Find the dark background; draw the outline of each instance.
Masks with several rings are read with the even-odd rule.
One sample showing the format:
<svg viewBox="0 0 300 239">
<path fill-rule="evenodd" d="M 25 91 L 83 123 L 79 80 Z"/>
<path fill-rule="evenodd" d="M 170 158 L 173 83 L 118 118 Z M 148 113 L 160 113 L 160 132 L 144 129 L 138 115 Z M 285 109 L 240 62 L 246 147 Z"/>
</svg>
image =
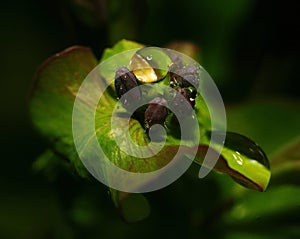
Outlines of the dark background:
<svg viewBox="0 0 300 239">
<path fill-rule="evenodd" d="M 149 195 L 154 208 L 149 219 L 136 225 L 127 225 L 120 220 L 108 195 L 107 188 L 96 182 L 83 180 L 75 176 L 62 172 L 57 180 L 49 180 L 41 174 L 32 172 L 32 164 L 36 157 L 46 149 L 46 143 L 32 127 L 28 111 L 28 97 L 36 68 L 48 57 L 72 45 L 82 45 L 91 47 L 98 59 L 105 47 L 110 47 L 119 40 L 124 38 L 155 46 L 165 46 L 174 41 L 189 41 L 198 46 L 201 63 L 216 82 L 227 106 L 263 99 L 284 99 L 297 104 L 299 97 L 299 10 L 297 1 L 271 1 L 237 0 L 223 1 L 219 0 L 205 1 L 188 0 L 184 1 L 147 1 L 143 0 L 117 1 L 58 0 L 48 1 L 29 0 L 25 1 L 9 1 L 0 4 L 1 88 L 1 125 L 0 218 L 0 238 L 92 238 L 143 237 L 166 236 L 194 238 L 211 233 L 222 236 L 228 230 L 223 227 L 206 226 L 214 223 L 214 218 L 205 217 L 197 211 L 205 210 L 204 206 L 192 207 L 199 202 L 191 196 L 187 199 L 173 192 L 177 190 L 186 194 L 193 192 L 198 180 L 187 178 L 163 190 Z M 214 203 L 220 192 L 213 178 L 209 177 L 201 182 L 202 191 L 208 192 L 211 196 L 202 198 L 204 202 Z M 272 220 L 262 226 L 271 230 Z M 294 219 L 294 223 L 299 224 L 298 218 Z"/>
</svg>

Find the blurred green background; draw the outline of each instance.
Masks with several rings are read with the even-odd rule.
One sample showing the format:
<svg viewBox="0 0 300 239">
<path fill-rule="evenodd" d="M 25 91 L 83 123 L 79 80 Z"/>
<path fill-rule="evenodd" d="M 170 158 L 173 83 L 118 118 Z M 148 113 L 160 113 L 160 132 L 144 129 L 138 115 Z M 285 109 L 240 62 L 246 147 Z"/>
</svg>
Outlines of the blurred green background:
<svg viewBox="0 0 300 239">
<path fill-rule="evenodd" d="M 300 199 L 299 174 L 300 146 L 296 138 L 300 135 L 299 52 L 299 9 L 295 1 L 221 0 L 204 1 L 188 0 L 184 1 L 132 0 L 125 1 L 115 0 L 26 0 L 0 3 L 1 55 L 1 128 L 0 221 L 0 238 L 138 238 L 168 237 L 179 238 L 300 238 Z M 184 42 L 197 51 L 195 56 L 216 82 L 223 97 L 228 111 L 229 129 L 247 135 L 260 144 L 269 156 L 278 162 L 275 166 L 288 161 L 283 155 L 294 154 L 291 166 L 283 173 L 278 165 L 274 172 L 275 177 L 266 193 L 261 194 L 243 189 L 224 176 L 212 173 L 202 181 L 196 178 L 198 167 L 192 167 L 182 178 L 166 188 L 146 195 L 152 207 L 151 215 L 145 220 L 134 224 L 124 224 L 116 211 L 105 186 L 93 180 L 84 180 L 75 175 L 67 173 L 60 167 L 50 168 L 48 174 L 36 173 L 32 170 L 32 163 L 47 147 L 46 143 L 32 127 L 28 111 L 28 98 L 36 68 L 48 57 L 72 45 L 82 45 L 91 47 L 98 58 L 106 47 L 110 47 L 123 38 L 155 46 L 168 46 Z M 299 147 L 280 153 L 280 149 L 293 139 Z"/>
</svg>

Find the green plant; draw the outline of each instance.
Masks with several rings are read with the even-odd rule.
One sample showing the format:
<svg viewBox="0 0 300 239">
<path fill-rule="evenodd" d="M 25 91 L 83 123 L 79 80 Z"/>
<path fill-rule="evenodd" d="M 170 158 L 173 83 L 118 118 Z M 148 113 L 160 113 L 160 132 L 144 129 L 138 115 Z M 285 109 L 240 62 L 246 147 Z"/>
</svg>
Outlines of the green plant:
<svg viewBox="0 0 300 239">
<path fill-rule="evenodd" d="M 33 121 L 38 130 L 49 140 L 49 149 L 35 162 L 34 167 L 38 170 L 43 170 L 51 175 L 55 173 L 55 168 L 58 164 L 72 171 L 76 170 L 79 175 L 85 178 L 90 177 L 80 160 L 76 152 L 72 136 L 72 112 L 75 97 L 81 83 L 88 73 L 99 63 L 88 48 L 74 46 L 51 58 L 43 64 L 37 72 L 35 85 L 32 92 L 30 109 Z M 269 183 L 270 176 L 269 163 L 263 151 L 252 141 L 245 137 L 238 134 L 228 132 L 224 148 L 221 152 L 221 156 L 214 170 L 229 175 L 241 184 L 259 191 L 264 191 Z M 129 194 L 110 189 L 112 198 L 117 208 L 119 208 L 125 220 L 130 221 L 136 221 L 144 218 L 149 212 L 149 206 L 142 194 Z M 169 145 L 161 151 L 150 168 L 146 168 L 145 164 L 139 164 L 134 158 L 125 156 L 120 153 L 118 158 L 111 155 L 110 159 L 118 166 L 125 169 L 134 171 L 155 170 L 165 164 L 171 159 L 169 153 L 177 150 L 178 143 L 176 138 L 169 140 Z M 253 209 L 255 202 L 260 196 L 247 196 L 248 192 L 235 187 L 229 182 L 230 186 L 224 185 L 224 189 L 230 189 L 235 204 L 229 214 L 225 216 L 225 222 L 230 224 L 239 214 L 239 210 L 246 210 L 245 221 L 250 220 L 259 208 Z M 104 144 L 108 152 L 114 152 L 118 150 L 112 141 L 105 135 L 109 129 L 105 125 L 117 99 L 108 94 L 104 95 L 106 104 L 100 104 L 95 116 L 96 126 L 101 129 L 97 134 L 98 139 Z M 198 97 L 195 105 L 197 112 L 198 121 L 206 127 L 203 134 L 206 138 L 199 148 L 195 162 L 201 165 L 205 153 L 208 148 L 205 140 L 209 140 L 210 125 L 208 124 L 206 104 Z M 143 46 L 137 43 L 123 40 L 110 49 L 106 49 L 101 59 L 103 61 L 116 54 L 125 50 L 142 47 Z M 148 141 L 147 135 L 142 129 L 138 121 L 132 119 L 130 129 L 137 134 L 135 138 L 145 143 Z M 282 171 L 289 173 L 291 168 L 297 174 L 299 169 L 294 167 L 299 161 L 288 160 L 284 162 L 286 171 L 277 166 L 275 173 L 282 176 Z M 237 152 L 245 163 L 241 166 L 238 161 Z M 290 188 L 285 190 L 293 192 L 298 189 Z M 214 150 L 220 150 L 216 141 Z M 278 165 L 281 160 L 277 159 Z M 274 192 L 275 197 L 278 192 Z"/>
</svg>

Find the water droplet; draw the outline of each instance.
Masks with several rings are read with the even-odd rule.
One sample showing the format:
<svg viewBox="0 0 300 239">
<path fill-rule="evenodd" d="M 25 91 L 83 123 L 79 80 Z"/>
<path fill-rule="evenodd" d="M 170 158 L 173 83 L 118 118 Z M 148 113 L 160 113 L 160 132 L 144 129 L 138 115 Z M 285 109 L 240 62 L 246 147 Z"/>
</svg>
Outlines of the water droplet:
<svg viewBox="0 0 300 239">
<path fill-rule="evenodd" d="M 264 191 L 269 183 L 270 177 L 270 170 L 269 162 L 266 155 L 263 151 L 255 142 L 244 136 L 236 133 L 228 132 L 227 131 L 223 149 L 221 153 L 222 157 L 227 161 L 228 165 L 227 169 L 229 173 L 233 180 L 242 185 L 248 188 L 253 189 L 259 191 Z M 213 132 L 214 134 L 209 133 L 208 135 L 213 137 L 213 144 L 220 145 L 225 137 L 224 133 Z M 262 173 L 259 177 L 254 177 L 255 173 L 251 174 L 251 173 L 257 170 Z M 250 166 L 251 170 L 247 171 Z M 262 166 L 266 167 L 264 170 Z M 250 178 L 249 175 L 253 175 Z"/>
<path fill-rule="evenodd" d="M 234 151 L 237 158 L 239 155 L 243 155 L 250 159 L 255 160 L 269 169 L 270 168 L 269 163 L 269 162 L 266 155 L 262 149 L 261 150 L 260 146 L 250 139 L 242 135 L 235 133 L 231 132 L 227 132 L 226 134 L 226 138 L 223 146 Z M 218 137 L 215 137 L 215 141 L 218 145 Z M 215 133 L 215 136 L 218 136 L 218 133 Z"/>
<path fill-rule="evenodd" d="M 149 55 L 145 58 L 149 61 L 153 60 L 152 59 L 152 55 Z"/>
<path fill-rule="evenodd" d="M 243 165 L 243 159 L 241 157 L 240 153 L 236 151 L 234 155 L 233 153 L 233 157 L 237 160 L 236 161 L 239 165 Z"/>
<path fill-rule="evenodd" d="M 240 165 L 243 165 L 243 159 L 239 158 L 238 158 L 236 162 Z"/>
</svg>

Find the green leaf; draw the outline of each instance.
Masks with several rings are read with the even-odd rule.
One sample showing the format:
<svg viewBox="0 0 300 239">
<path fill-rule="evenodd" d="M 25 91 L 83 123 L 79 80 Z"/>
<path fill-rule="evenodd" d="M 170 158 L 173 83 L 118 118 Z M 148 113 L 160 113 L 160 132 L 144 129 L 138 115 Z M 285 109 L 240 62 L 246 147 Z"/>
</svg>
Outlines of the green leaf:
<svg viewBox="0 0 300 239">
<path fill-rule="evenodd" d="M 112 48 L 107 48 L 105 49 L 101 58 L 100 62 L 102 62 L 107 59 L 115 55 L 124 51 L 125 51 L 129 50 L 143 47 L 144 45 L 131 41 L 130 41 L 123 39 L 115 44 Z"/>
<path fill-rule="evenodd" d="M 42 172 L 50 181 L 54 181 L 57 177 L 59 175 L 60 171 L 70 171 L 70 172 L 74 171 L 74 168 L 66 158 L 62 158 L 62 156 L 60 156 L 52 150 L 51 149 L 47 149 L 46 151 L 39 156 L 33 164 L 32 167 L 35 172 Z"/>
<path fill-rule="evenodd" d="M 291 186 L 283 186 L 279 187 L 275 187 L 271 188 L 266 192 L 261 194 L 253 193 L 247 193 L 243 195 L 240 199 L 238 199 L 235 205 L 225 217 L 226 223 L 240 227 L 250 228 L 253 226 L 260 226 L 259 220 L 262 220 L 264 225 L 269 221 L 273 224 L 277 220 L 283 222 L 285 218 L 292 221 L 293 217 L 298 217 L 300 210 L 299 211 L 300 199 L 300 191 L 299 187 Z"/>
<path fill-rule="evenodd" d="M 263 151 L 256 143 L 244 136 L 231 132 L 227 132 L 225 141 L 224 146 L 220 145 L 220 142 L 213 142 L 211 149 L 210 156 L 217 157 L 217 153 L 219 152 L 220 156 L 213 169 L 219 172 L 230 176 L 238 183 L 245 187 L 259 191 L 265 191 L 269 183 L 271 175 L 269 167 L 269 163 L 267 158 Z M 208 146 L 203 145 L 198 148 L 197 159 L 196 157 L 195 162 L 201 165 L 204 158 L 208 149 Z"/>
<path fill-rule="evenodd" d="M 74 46 L 63 51 L 55 55 L 47 60 L 41 65 L 36 74 L 35 80 L 30 102 L 30 111 L 34 125 L 50 142 L 51 146 L 55 151 L 71 161 L 81 176 L 87 176 L 86 170 L 78 157 L 74 146 L 72 132 L 72 112 L 74 100 L 81 83 L 88 73 L 97 65 L 97 61 L 90 49 L 78 46 Z"/>
<path fill-rule="evenodd" d="M 300 176 L 299 178 L 300 172 L 300 137 L 297 137 L 284 147 L 271 158 L 272 174 L 272 178 L 271 183 L 274 184 L 294 184 L 299 186 L 300 184 Z"/>
</svg>

